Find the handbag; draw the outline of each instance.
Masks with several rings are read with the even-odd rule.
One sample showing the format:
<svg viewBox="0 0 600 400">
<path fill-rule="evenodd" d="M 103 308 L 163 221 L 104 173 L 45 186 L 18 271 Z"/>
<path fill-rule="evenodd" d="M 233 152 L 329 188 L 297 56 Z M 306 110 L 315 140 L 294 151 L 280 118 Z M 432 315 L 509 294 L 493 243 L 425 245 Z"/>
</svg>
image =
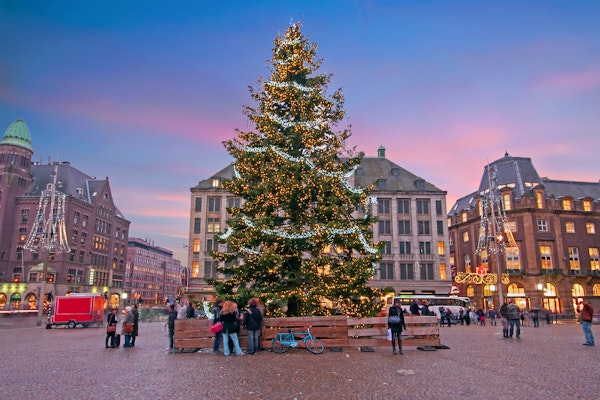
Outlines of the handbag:
<svg viewBox="0 0 600 400">
<path fill-rule="evenodd" d="M 123 325 L 123 333 L 126 334 L 131 334 L 133 331 L 133 325 L 132 323 L 128 323 Z"/>
<path fill-rule="evenodd" d="M 117 328 L 117 326 L 115 325 L 110 325 L 107 327 L 107 331 L 108 333 L 112 333 L 116 332 Z"/>
<path fill-rule="evenodd" d="M 389 317 L 388 322 L 392 324 L 400 324 L 401 322 L 401 320 L 399 316 L 397 315 L 393 315 Z"/>
<path fill-rule="evenodd" d="M 212 325 L 209 329 L 211 333 L 219 333 L 222 331 L 223 327 L 223 326 L 222 322 L 216 322 L 216 323 Z"/>
</svg>

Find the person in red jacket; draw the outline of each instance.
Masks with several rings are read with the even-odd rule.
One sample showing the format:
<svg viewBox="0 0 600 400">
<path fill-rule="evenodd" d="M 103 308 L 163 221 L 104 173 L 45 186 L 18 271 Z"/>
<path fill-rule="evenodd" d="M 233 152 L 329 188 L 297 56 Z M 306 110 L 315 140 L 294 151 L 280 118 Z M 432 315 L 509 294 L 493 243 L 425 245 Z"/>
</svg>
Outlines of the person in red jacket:
<svg viewBox="0 0 600 400">
<path fill-rule="evenodd" d="M 591 329 L 594 310 L 590 303 L 582 300 L 579 303 L 579 308 L 582 328 L 584 333 L 584 337 L 586 342 L 582 345 L 589 346 L 594 346 L 595 344 L 594 337 Z"/>
</svg>

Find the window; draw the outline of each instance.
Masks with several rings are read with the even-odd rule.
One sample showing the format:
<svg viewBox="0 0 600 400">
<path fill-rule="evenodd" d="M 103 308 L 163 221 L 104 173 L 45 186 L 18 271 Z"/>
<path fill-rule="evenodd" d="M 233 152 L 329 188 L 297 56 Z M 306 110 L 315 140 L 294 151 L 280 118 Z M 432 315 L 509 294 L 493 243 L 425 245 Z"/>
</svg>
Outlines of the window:
<svg viewBox="0 0 600 400">
<path fill-rule="evenodd" d="M 401 235 L 410 235 L 411 233 L 410 221 L 408 220 L 399 220 L 398 223 L 398 234 Z"/>
<path fill-rule="evenodd" d="M 417 214 L 425 215 L 429 214 L 429 206 L 430 200 L 428 199 L 417 199 L 416 202 L 417 210 Z"/>
<path fill-rule="evenodd" d="M 202 198 L 200 197 L 196 197 L 195 200 L 195 212 L 201 212 L 202 208 Z"/>
<path fill-rule="evenodd" d="M 422 254 L 431 254 L 431 242 L 419 242 L 419 253 Z"/>
<path fill-rule="evenodd" d="M 437 234 L 439 235 L 443 235 L 444 233 L 443 224 L 444 226 L 443 221 L 437 221 Z"/>
<path fill-rule="evenodd" d="M 381 190 L 383 190 L 387 189 L 387 180 L 385 179 L 380 179 L 382 178 L 378 179 L 376 183 L 377 183 L 377 188 Z"/>
<path fill-rule="evenodd" d="M 584 211 L 592 211 L 592 201 L 588 200 L 583 200 L 582 202 L 582 206 Z"/>
<path fill-rule="evenodd" d="M 539 219 L 541 220 L 538 220 L 538 231 L 541 232 L 547 232 L 548 230 L 548 221 L 543 219 Z"/>
<path fill-rule="evenodd" d="M 570 221 L 565 223 L 565 229 L 566 233 L 575 233 L 575 226 L 574 222 Z"/>
<path fill-rule="evenodd" d="M 206 244 L 206 252 L 209 253 L 212 251 L 218 251 L 218 243 L 216 240 L 212 239 L 207 239 Z"/>
<path fill-rule="evenodd" d="M 589 234 L 595 234 L 595 223 L 593 222 L 586 222 L 586 232 Z"/>
<path fill-rule="evenodd" d="M 217 188 L 220 186 L 220 178 L 213 178 L 212 181 L 212 187 Z"/>
<path fill-rule="evenodd" d="M 194 233 L 200 233 L 201 231 L 201 219 L 199 218 L 195 218 L 194 221 Z"/>
<path fill-rule="evenodd" d="M 542 209 L 543 207 L 543 196 L 541 192 L 536 192 L 535 196 L 536 202 L 536 206 L 538 209 Z"/>
<path fill-rule="evenodd" d="M 378 199 L 378 206 L 377 204 L 378 210 L 378 214 L 390 214 L 390 206 L 391 200 L 389 199 Z"/>
<path fill-rule="evenodd" d="M 398 214 L 410 214 L 410 209 L 409 204 L 410 206 L 410 200 L 408 199 L 402 198 L 397 199 Z"/>
<path fill-rule="evenodd" d="M 440 280 L 447 280 L 447 277 L 446 264 L 442 263 L 441 262 L 439 266 L 440 276 Z"/>
<path fill-rule="evenodd" d="M 468 231 L 464 231 L 462 234 L 463 242 L 469 242 L 469 233 Z"/>
<path fill-rule="evenodd" d="M 391 234 L 391 221 L 387 220 L 383 220 L 385 221 L 378 221 L 378 233 L 381 234 Z"/>
<path fill-rule="evenodd" d="M 86 215 L 83 216 L 82 225 L 84 227 L 88 227 L 89 217 Z"/>
<path fill-rule="evenodd" d="M 216 269 L 218 265 L 218 263 L 214 261 L 206 260 L 204 266 L 204 277 L 207 278 L 216 278 L 218 274 L 217 270 Z"/>
<path fill-rule="evenodd" d="M 412 263 L 401 263 L 400 266 L 400 279 L 405 280 L 414 280 L 414 267 Z"/>
<path fill-rule="evenodd" d="M 393 263 L 380 263 L 380 279 L 385 280 L 390 280 L 394 279 L 394 272 Z"/>
<path fill-rule="evenodd" d="M 74 215 L 74 219 L 73 221 L 74 225 L 78 225 L 79 224 L 80 214 L 79 212 L 75 212 Z"/>
<path fill-rule="evenodd" d="M 507 211 L 512 209 L 511 199 L 511 195 L 508 193 L 506 193 L 502 195 L 502 196 L 504 208 Z"/>
<path fill-rule="evenodd" d="M 207 221 L 207 232 L 212 233 L 216 233 L 220 231 L 220 219 L 218 218 L 208 218 Z"/>
<path fill-rule="evenodd" d="M 572 210 L 572 200 L 570 199 L 563 199 L 562 202 L 562 209 L 566 211 L 568 211 Z"/>
<path fill-rule="evenodd" d="M 434 273 L 433 264 L 431 263 L 427 263 L 423 264 L 420 264 L 420 279 L 423 280 L 434 280 Z"/>
<path fill-rule="evenodd" d="M 437 200 L 435 201 L 436 211 L 436 215 L 438 215 L 438 216 L 443 214 L 442 209 L 442 202 L 441 200 Z"/>
<path fill-rule="evenodd" d="M 399 254 L 411 254 L 411 242 L 409 241 L 400 241 L 399 244 Z"/>
<path fill-rule="evenodd" d="M 219 197 L 208 197 L 208 211 L 211 212 L 219 212 L 220 210 L 221 198 Z"/>
<path fill-rule="evenodd" d="M 506 256 L 506 260 L 507 270 L 519 270 L 521 269 L 520 264 L 520 260 L 518 251 L 515 251 L 511 252 L 507 251 Z"/>
<path fill-rule="evenodd" d="M 467 220 L 467 213 L 466 211 L 462 211 L 461 214 L 461 222 L 466 222 Z"/>
<path fill-rule="evenodd" d="M 590 262 L 590 269 L 593 270 L 600 270 L 600 253 L 599 248 L 595 247 L 590 247 L 588 251 L 589 252 Z"/>
<path fill-rule="evenodd" d="M 421 235 L 429 235 L 430 233 L 430 225 L 429 221 L 417 221 L 418 225 L 418 234 Z"/>
<path fill-rule="evenodd" d="M 392 246 L 390 241 L 384 241 L 383 243 L 382 254 L 388 254 L 388 255 L 392 253 Z"/>
<path fill-rule="evenodd" d="M 26 223 L 28 222 L 29 210 L 30 209 L 22 209 L 21 212 L 21 223 Z M 76 222 L 75 224 L 77 224 Z"/>
<path fill-rule="evenodd" d="M 438 254 L 440 255 L 444 255 L 445 253 L 445 242 L 443 241 L 438 241 Z"/>
<path fill-rule="evenodd" d="M 227 207 L 230 208 L 240 208 L 241 204 L 241 199 L 238 197 L 227 197 Z"/>
<path fill-rule="evenodd" d="M 195 253 L 199 253 L 200 251 L 200 239 L 198 238 L 194 238 L 193 241 L 193 246 L 192 251 Z"/>
<path fill-rule="evenodd" d="M 568 247 L 569 261 L 569 269 L 572 271 L 580 271 L 579 253 L 577 247 Z"/>
<path fill-rule="evenodd" d="M 546 270 L 552 269 L 552 265 L 551 250 L 550 246 L 544 245 L 540 245 L 539 247 L 541 263 L 541 269 Z"/>
</svg>

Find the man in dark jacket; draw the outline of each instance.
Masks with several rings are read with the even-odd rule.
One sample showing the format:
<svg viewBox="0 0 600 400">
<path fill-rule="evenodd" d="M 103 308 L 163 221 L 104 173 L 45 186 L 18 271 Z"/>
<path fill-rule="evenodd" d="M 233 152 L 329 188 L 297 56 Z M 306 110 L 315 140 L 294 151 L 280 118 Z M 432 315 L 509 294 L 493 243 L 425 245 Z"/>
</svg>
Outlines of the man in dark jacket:
<svg viewBox="0 0 600 400">
<path fill-rule="evenodd" d="M 169 304 L 168 323 L 169 337 L 170 343 L 170 347 L 169 347 L 172 351 L 174 348 L 174 335 L 175 321 L 177 318 L 177 311 L 175 311 L 175 308 L 173 304 Z"/>
<path fill-rule="evenodd" d="M 401 337 L 402 328 L 406 329 L 404 317 L 400 304 L 399 299 L 394 299 L 393 306 L 389 308 L 388 315 L 388 327 L 391 331 L 391 338 L 393 353 L 395 355 L 397 354 L 395 346 L 397 338 L 398 348 L 398 353 L 403 354 L 402 348 Z"/>
<path fill-rule="evenodd" d="M 260 334 L 262 323 L 262 315 L 261 311 L 257 307 L 257 303 L 255 299 L 251 299 L 248 304 L 248 309 L 245 311 L 243 320 L 244 322 L 244 326 L 247 331 L 248 339 L 248 347 L 247 354 L 253 354 L 259 350 L 259 344 Z"/>
<path fill-rule="evenodd" d="M 507 308 L 508 318 L 510 329 L 509 335 L 512 339 L 514 332 L 514 328 L 516 324 L 516 338 L 520 340 L 520 311 L 519 307 L 514 304 L 514 299 L 510 299 L 509 304 Z"/>
</svg>

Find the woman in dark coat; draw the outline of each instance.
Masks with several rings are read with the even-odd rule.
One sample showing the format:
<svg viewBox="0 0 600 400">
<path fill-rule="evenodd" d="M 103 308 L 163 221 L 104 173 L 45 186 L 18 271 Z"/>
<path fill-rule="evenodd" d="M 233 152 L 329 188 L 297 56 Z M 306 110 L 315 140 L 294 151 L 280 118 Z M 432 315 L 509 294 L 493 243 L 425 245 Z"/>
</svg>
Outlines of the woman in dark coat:
<svg viewBox="0 0 600 400">
<path fill-rule="evenodd" d="M 117 323 L 118 323 L 116 315 L 116 309 L 113 308 L 107 316 L 107 333 L 105 341 L 105 348 L 115 347 L 114 338 L 116 333 Z M 108 344 L 110 339 L 110 345 Z"/>
<path fill-rule="evenodd" d="M 139 314 L 138 307 L 135 303 L 132 307 L 132 312 L 134 317 L 133 322 L 133 331 L 131 335 L 131 339 L 130 346 L 133 347 L 135 346 L 135 341 L 138 334 Z"/>
<path fill-rule="evenodd" d="M 391 331 L 392 336 L 391 339 L 393 354 L 395 355 L 397 354 L 395 346 L 397 339 L 398 347 L 398 353 L 403 354 L 402 348 L 401 337 L 402 328 L 406 329 L 403 312 L 400 306 L 399 299 L 394 299 L 393 306 L 389 308 L 388 315 L 388 327 Z"/>
</svg>

